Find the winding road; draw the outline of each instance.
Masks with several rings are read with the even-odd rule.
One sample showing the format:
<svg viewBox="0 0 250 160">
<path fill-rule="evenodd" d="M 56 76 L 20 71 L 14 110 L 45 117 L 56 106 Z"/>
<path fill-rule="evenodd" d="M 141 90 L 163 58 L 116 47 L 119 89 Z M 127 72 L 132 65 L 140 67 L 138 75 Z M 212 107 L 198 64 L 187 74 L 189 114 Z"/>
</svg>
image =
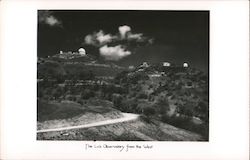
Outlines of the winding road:
<svg viewBox="0 0 250 160">
<path fill-rule="evenodd" d="M 115 119 L 106 120 L 92 123 L 82 125 L 74 126 L 59 128 L 50 129 L 38 130 L 37 133 L 51 132 L 56 131 L 60 131 L 76 129 L 93 127 L 106 125 L 119 123 L 124 122 L 130 121 L 138 119 L 139 115 L 130 113 L 122 113 L 123 117 Z"/>
</svg>

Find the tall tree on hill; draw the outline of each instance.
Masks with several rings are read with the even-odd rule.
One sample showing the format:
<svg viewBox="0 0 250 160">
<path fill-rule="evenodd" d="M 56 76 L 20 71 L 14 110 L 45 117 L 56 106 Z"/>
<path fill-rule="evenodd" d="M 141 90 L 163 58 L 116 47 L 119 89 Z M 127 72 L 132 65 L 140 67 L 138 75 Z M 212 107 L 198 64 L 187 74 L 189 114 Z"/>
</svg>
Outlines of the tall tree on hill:
<svg viewBox="0 0 250 160">
<path fill-rule="evenodd" d="M 169 107 L 169 103 L 167 98 L 163 96 L 160 96 L 157 100 L 155 104 L 155 108 L 157 108 L 158 112 L 163 115 L 166 114 L 167 110 L 168 112 L 170 108 Z"/>
</svg>

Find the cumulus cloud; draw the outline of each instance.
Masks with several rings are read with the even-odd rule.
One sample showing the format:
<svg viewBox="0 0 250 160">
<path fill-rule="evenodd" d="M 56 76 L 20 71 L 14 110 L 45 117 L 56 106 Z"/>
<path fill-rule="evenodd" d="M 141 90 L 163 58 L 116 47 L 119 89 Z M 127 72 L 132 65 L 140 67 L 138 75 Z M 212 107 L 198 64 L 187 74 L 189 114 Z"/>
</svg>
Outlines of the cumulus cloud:
<svg viewBox="0 0 250 160">
<path fill-rule="evenodd" d="M 47 24 L 48 25 L 53 27 L 56 26 L 62 27 L 62 22 L 56 18 L 53 14 L 53 12 L 49 11 L 39 11 L 38 14 L 38 19 L 39 23 Z"/>
<path fill-rule="evenodd" d="M 142 33 L 137 33 L 139 34 L 130 34 L 128 35 L 128 39 L 141 39 L 143 35 Z"/>
<path fill-rule="evenodd" d="M 91 45 L 99 48 L 100 55 L 106 59 L 109 60 L 114 60 L 116 61 L 121 59 L 133 53 L 131 52 L 133 51 L 129 51 L 128 48 L 132 49 L 135 47 L 154 43 L 152 37 L 151 39 L 143 35 L 143 33 L 133 33 L 131 27 L 127 25 L 123 25 L 118 27 L 118 31 L 115 35 L 109 34 L 111 33 L 106 33 L 102 30 L 97 31 L 99 32 L 94 32 L 91 34 L 86 35 L 84 39 L 84 44 Z"/>
<path fill-rule="evenodd" d="M 50 17 L 47 17 L 45 22 L 49 25 L 52 26 L 56 26 L 61 24 L 62 23 L 53 16 L 48 16 Z"/>
<path fill-rule="evenodd" d="M 119 26 L 119 28 L 118 29 L 122 39 L 125 39 L 126 38 L 126 34 L 130 31 L 131 31 L 131 27 L 126 25 L 122 25 L 124 26 Z"/>
<path fill-rule="evenodd" d="M 92 34 L 90 34 L 84 37 L 86 38 L 84 39 L 86 44 L 97 46 L 101 46 L 106 44 L 112 42 L 112 40 L 116 37 L 110 34 L 106 34 L 102 31 L 104 30 L 100 30 L 99 32 L 95 32 Z"/>
<path fill-rule="evenodd" d="M 111 34 L 104 34 L 104 33 L 101 29 L 96 35 L 96 39 L 98 40 L 100 44 L 104 44 L 108 43 L 112 41 L 113 37 Z"/>
<path fill-rule="evenodd" d="M 130 43 L 131 41 L 138 42 L 143 42 L 151 44 L 153 41 L 153 39 L 149 39 L 149 38 L 143 35 L 143 33 L 133 33 L 131 27 L 126 25 L 122 25 L 124 26 L 119 26 L 118 29 L 119 32 L 115 35 L 109 34 L 105 34 L 103 30 L 101 30 L 92 34 L 86 35 L 84 41 L 85 44 L 97 46 L 103 46 L 110 43 L 114 42 L 119 43 L 125 42 L 125 43 L 129 41 Z"/>
<path fill-rule="evenodd" d="M 109 47 L 106 45 L 102 46 L 100 49 L 99 47 L 100 55 L 103 56 L 106 60 L 110 60 L 117 61 L 131 54 L 131 52 L 130 51 L 126 51 L 121 45 L 118 45 L 113 47 Z"/>
<path fill-rule="evenodd" d="M 85 40 L 84 38 L 85 43 L 91 45 L 95 45 L 95 41 L 93 36 L 92 35 L 89 35 L 85 36 Z"/>
</svg>

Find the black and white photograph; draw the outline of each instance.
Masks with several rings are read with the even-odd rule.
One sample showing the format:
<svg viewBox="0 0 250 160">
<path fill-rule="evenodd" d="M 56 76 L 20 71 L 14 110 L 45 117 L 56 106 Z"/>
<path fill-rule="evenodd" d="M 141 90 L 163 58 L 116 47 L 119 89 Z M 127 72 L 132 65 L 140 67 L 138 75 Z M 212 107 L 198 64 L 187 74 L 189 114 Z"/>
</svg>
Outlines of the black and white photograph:
<svg viewBox="0 0 250 160">
<path fill-rule="evenodd" d="M 209 11 L 178 11 L 160 10 L 156 11 L 150 10 L 38 10 L 37 51 L 37 140 L 69 140 L 92 141 L 209 141 Z"/>
<path fill-rule="evenodd" d="M 80 0 L 52 0 L 48 1 L 40 0 L 1 0 L 0 5 L 0 159 L 7 160 L 59 160 L 107 160 L 111 159 L 124 160 L 163 160 L 249 160 L 249 154 L 249 61 L 249 1 L 245 0 L 238 1 L 224 0 L 209 1 L 205 0 L 175 0 Z"/>
</svg>

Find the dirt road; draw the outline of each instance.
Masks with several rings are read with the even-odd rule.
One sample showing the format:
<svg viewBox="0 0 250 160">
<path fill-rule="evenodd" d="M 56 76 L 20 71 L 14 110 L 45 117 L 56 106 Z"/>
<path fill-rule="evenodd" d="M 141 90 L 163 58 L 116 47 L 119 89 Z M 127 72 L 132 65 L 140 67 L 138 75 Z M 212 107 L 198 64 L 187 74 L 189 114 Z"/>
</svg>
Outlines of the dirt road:
<svg viewBox="0 0 250 160">
<path fill-rule="evenodd" d="M 135 120 L 139 117 L 139 115 L 130 113 L 122 113 L 123 117 L 121 118 L 106 120 L 92 123 L 88 124 L 81 125 L 75 126 L 65 127 L 61 128 L 47 129 L 42 130 L 38 130 L 37 133 L 49 132 L 58 131 L 68 130 L 75 129 L 86 128 L 100 126 L 112 124 L 124 122 Z"/>
</svg>

